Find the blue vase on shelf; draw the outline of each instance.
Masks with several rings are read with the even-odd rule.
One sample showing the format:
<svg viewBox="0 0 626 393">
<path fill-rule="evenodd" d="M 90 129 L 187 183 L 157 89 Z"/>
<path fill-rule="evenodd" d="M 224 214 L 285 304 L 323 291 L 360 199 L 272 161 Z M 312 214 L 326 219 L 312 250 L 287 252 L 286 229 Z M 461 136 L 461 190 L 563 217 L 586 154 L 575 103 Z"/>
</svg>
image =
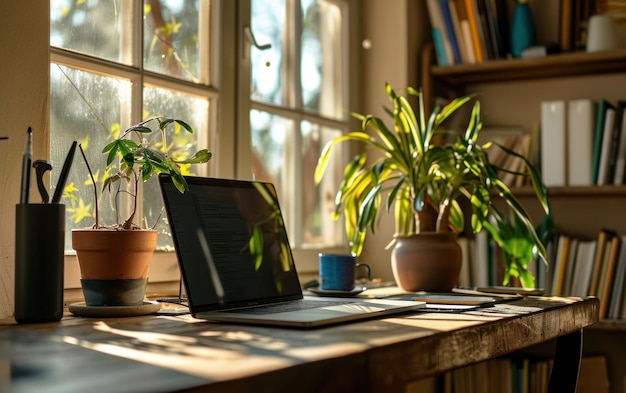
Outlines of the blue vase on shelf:
<svg viewBox="0 0 626 393">
<path fill-rule="evenodd" d="M 513 56 L 519 58 L 525 49 L 535 45 L 536 41 L 533 21 L 528 2 L 528 0 L 518 0 L 515 5 L 512 22 L 511 31 L 511 49 Z"/>
</svg>

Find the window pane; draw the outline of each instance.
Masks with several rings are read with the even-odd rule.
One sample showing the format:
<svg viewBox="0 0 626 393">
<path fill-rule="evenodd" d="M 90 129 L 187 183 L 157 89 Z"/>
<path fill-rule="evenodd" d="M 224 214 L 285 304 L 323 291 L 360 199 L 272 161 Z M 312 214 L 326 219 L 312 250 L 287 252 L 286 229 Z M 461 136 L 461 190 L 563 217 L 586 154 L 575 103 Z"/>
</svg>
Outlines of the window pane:
<svg viewBox="0 0 626 393">
<path fill-rule="evenodd" d="M 199 10 L 201 4 L 199 0 L 184 1 L 178 0 L 145 0 L 144 5 L 144 67 L 149 70 L 174 77 L 198 82 L 201 80 L 199 51 L 200 45 L 199 23 L 201 14 Z M 202 1 L 207 4 L 207 0 Z"/>
<path fill-rule="evenodd" d="M 331 216 L 336 185 L 339 184 L 342 173 L 340 166 L 333 164 L 342 160 L 341 149 L 337 149 L 321 185 L 317 187 L 314 182 L 314 173 L 321 150 L 328 141 L 341 135 L 341 130 L 324 127 L 308 122 L 301 122 L 301 129 L 297 130 L 292 120 L 265 112 L 253 110 L 250 117 L 252 133 L 252 154 L 253 172 L 255 180 L 270 182 L 276 185 L 283 214 L 289 231 L 295 230 L 291 240 L 291 247 L 298 248 L 324 245 L 329 246 L 344 243 L 341 222 L 332 220 Z M 300 153 L 294 158 L 294 151 Z"/>
<path fill-rule="evenodd" d="M 289 143 L 289 134 L 293 134 L 293 122 L 288 119 L 262 111 L 252 110 L 250 113 L 251 135 L 252 141 L 252 170 L 255 180 L 269 182 L 274 184 L 279 195 L 286 191 L 284 186 L 288 175 L 287 171 L 290 167 L 288 160 L 290 148 Z"/>
<path fill-rule="evenodd" d="M 285 0 L 251 0 L 251 28 L 256 40 L 259 45 L 271 44 L 271 49 L 260 50 L 252 46 L 250 51 L 251 59 L 251 98 L 255 100 L 264 101 L 280 105 L 284 103 L 283 90 L 283 76 L 282 72 L 283 62 L 283 43 L 285 20 Z"/>
<path fill-rule="evenodd" d="M 301 0 L 304 16 L 301 40 L 301 82 L 303 107 L 328 117 L 340 119 L 344 116 L 343 99 L 343 55 L 347 49 L 342 48 L 343 39 L 341 10 L 338 4 L 322 0 Z"/>
<path fill-rule="evenodd" d="M 128 107 L 131 85 L 129 81 L 89 73 L 51 63 L 51 158 L 54 167 L 51 173 L 51 183 L 55 186 L 67 153 L 73 140 L 79 141 L 84 150 L 97 183 L 98 195 L 100 199 L 100 215 L 99 224 L 110 225 L 117 223 L 113 200 L 109 192 L 101 192 L 103 172 L 106 164 L 106 157 L 102 152 L 103 147 L 119 132 L 119 125 L 126 114 L 121 113 L 121 108 Z M 77 150 L 61 202 L 66 205 L 66 248 L 71 251 L 71 229 L 91 227 L 95 223 L 94 208 L 94 191 L 86 165 L 79 151 Z"/>
<path fill-rule="evenodd" d="M 209 104 L 207 99 L 187 95 L 156 87 L 144 87 L 144 119 L 158 116 L 170 117 L 186 121 L 193 129 L 194 133 L 188 133 L 181 127 L 174 129 L 171 125 L 168 129 L 167 140 L 167 151 L 169 155 L 178 159 L 184 159 L 190 157 L 192 153 L 199 149 L 207 147 L 208 117 Z M 163 250 L 173 250 L 173 243 L 171 237 L 157 178 L 154 177 L 144 184 L 144 214 L 147 225 L 151 227 L 156 224 L 155 229 L 159 231 L 157 248 Z M 207 175 L 207 164 L 193 165 L 181 165 L 181 172 L 185 175 Z M 155 134 L 154 143 L 163 147 L 159 135 Z M 213 151 L 209 145 L 209 151 Z"/>
<path fill-rule="evenodd" d="M 132 11 L 127 2 L 120 0 L 98 1 L 50 0 L 50 7 L 51 16 L 50 23 L 50 45 L 83 53 L 112 61 L 130 64 L 130 58 L 123 62 L 121 43 L 123 42 L 121 30 L 123 13 Z"/>
<path fill-rule="evenodd" d="M 303 245 L 333 246 L 344 244 L 342 226 L 340 221 L 332 219 L 331 215 L 334 209 L 334 193 L 342 175 L 341 166 L 334 164 L 342 162 L 341 149 L 335 149 L 321 185 L 315 185 L 314 178 L 314 172 L 322 149 L 327 142 L 342 135 L 341 130 L 324 127 L 308 122 L 302 122 L 301 131 L 303 145 L 302 152 L 303 162 L 302 173 L 298 178 L 302 179 L 302 190 L 303 204 L 302 208 L 303 216 L 301 231 Z"/>
</svg>

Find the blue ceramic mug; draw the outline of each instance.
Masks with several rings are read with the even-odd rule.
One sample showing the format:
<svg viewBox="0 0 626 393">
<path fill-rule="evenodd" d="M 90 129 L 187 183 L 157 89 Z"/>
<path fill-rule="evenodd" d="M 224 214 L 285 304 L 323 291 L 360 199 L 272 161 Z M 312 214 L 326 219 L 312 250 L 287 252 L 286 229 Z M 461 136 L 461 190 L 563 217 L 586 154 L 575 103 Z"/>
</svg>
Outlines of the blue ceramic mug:
<svg viewBox="0 0 626 393">
<path fill-rule="evenodd" d="M 357 263 L 354 256 L 350 255 L 324 254 L 320 252 L 319 257 L 319 262 L 320 290 L 350 291 L 354 288 L 356 269 L 361 267 L 365 269 L 367 277 L 371 279 L 371 272 L 370 268 L 367 264 Z"/>
</svg>

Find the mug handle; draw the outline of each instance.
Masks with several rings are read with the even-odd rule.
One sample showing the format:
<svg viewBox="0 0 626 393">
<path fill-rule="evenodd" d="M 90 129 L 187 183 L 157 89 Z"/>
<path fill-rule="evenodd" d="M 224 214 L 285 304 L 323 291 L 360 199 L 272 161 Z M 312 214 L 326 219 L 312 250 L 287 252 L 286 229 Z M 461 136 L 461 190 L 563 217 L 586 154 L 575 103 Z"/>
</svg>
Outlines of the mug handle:
<svg viewBox="0 0 626 393">
<path fill-rule="evenodd" d="M 355 269 L 356 269 L 360 267 L 366 268 L 365 269 L 367 276 L 368 279 L 371 279 L 371 270 L 369 266 L 369 265 L 362 263 L 356 263 L 355 265 Z"/>
</svg>

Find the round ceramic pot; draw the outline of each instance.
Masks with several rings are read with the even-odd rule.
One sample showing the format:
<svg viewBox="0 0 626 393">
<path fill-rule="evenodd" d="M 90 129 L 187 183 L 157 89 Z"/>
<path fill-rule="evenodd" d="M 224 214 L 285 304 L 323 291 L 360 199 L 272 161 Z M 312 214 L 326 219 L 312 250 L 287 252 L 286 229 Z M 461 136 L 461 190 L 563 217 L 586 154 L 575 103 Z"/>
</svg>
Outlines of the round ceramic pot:
<svg viewBox="0 0 626 393">
<path fill-rule="evenodd" d="M 455 233 L 440 233 L 433 232 L 407 236 L 397 236 L 395 245 L 391 255 L 393 273 L 398 286 L 404 290 L 412 292 L 422 291 L 439 292 L 449 292 L 458 282 L 462 260 L 462 251 L 456 240 L 457 236 Z"/>
<path fill-rule="evenodd" d="M 157 241 L 157 232 L 153 230 L 139 230 L 125 231 L 109 229 L 81 229 L 72 231 L 72 247 L 76 251 L 81 273 L 81 285 L 87 306 L 134 306 L 143 304 L 148 280 L 148 272 Z"/>
</svg>

